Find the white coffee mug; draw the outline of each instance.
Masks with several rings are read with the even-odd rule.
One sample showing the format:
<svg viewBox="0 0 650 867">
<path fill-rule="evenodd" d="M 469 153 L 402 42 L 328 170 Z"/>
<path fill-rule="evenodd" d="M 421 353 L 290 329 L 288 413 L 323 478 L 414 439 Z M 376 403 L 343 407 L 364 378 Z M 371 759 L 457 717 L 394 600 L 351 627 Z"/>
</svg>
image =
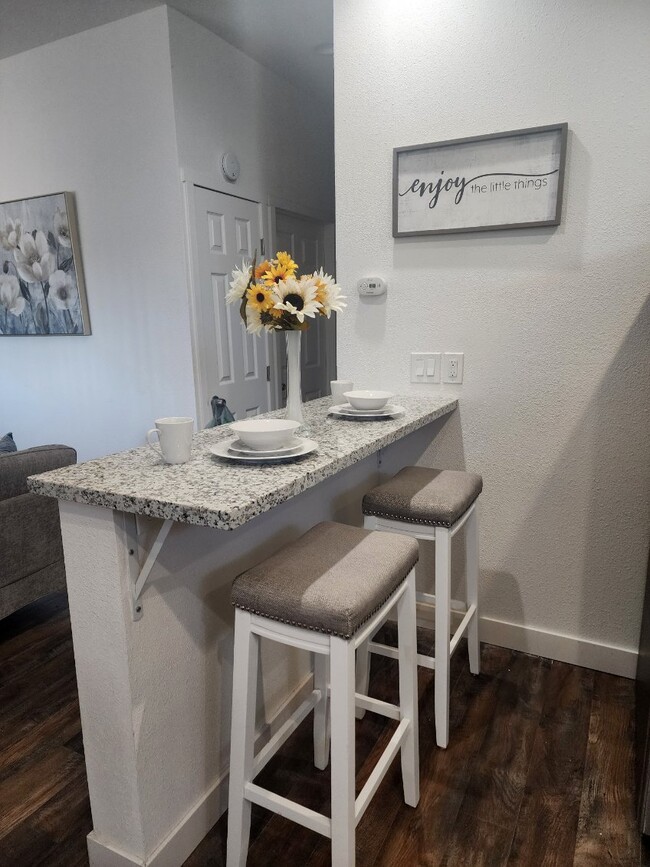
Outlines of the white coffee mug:
<svg viewBox="0 0 650 867">
<path fill-rule="evenodd" d="M 353 390 L 354 386 L 354 382 L 347 380 L 334 380 L 330 382 L 331 394 L 335 405 L 342 404 L 348 402 L 344 397 L 345 392 Z"/>
<path fill-rule="evenodd" d="M 194 423 L 194 419 L 187 417 L 168 417 L 155 420 L 156 427 L 147 432 L 147 443 L 158 453 L 158 449 L 152 440 L 152 436 L 158 436 L 160 451 L 165 462 L 172 464 L 180 464 L 188 462 L 191 456 L 191 448 Z"/>
</svg>

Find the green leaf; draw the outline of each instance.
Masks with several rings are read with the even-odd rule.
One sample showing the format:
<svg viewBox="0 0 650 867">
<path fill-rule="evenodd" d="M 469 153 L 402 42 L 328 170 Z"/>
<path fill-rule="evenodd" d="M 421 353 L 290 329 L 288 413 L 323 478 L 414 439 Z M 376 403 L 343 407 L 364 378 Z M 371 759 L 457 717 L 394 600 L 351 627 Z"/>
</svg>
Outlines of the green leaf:
<svg viewBox="0 0 650 867">
<path fill-rule="evenodd" d="M 49 333 L 48 320 L 44 303 L 40 302 L 37 306 L 34 315 L 35 322 L 39 333 Z"/>
</svg>

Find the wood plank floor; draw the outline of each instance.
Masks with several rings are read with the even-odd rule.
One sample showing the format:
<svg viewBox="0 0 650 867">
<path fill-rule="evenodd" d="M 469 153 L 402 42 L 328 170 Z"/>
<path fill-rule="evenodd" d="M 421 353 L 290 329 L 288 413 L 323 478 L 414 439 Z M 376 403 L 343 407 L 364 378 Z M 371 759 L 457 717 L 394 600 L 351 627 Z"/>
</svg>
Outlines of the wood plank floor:
<svg viewBox="0 0 650 867">
<path fill-rule="evenodd" d="M 399 762 L 395 762 L 357 830 L 357 867 L 479 867 L 582 867 L 650 865 L 650 858 L 636 831 L 634 818 L 633 739 L 633 682 L 492 646 L 483 646 L 483 674 L 473 678 L 460 651 L 453 660 L 450 747 L 445 751 L 435 748 L 432 697 L 433 673 L 422 670 L 419 675 L 420 707 L 421 799 L 417 811 L 403 805 Z M 92 827 L 85 774 L 68 612 L 65 595 L 57 595 L 28 607 L 0 622 L 0 867 L 74 867 L 88 864 L 85 839 Z M 255 807 L 248 867 L 287 865 L 327 867 L 331 856 L 327 840 Z M 260 783 L 313 809 L 328 812 L 329 772 L 314 771 L 311 755 L 311 731 L 309 719 L 261 774 Z M 357 726 L 357 786 L 361 788 L 396 724 L 368 713 Z M 184 867 L 220 867 L 225 864 L 225 816 L 189 858 Z M 374 658 L 371 693 L 387 700 L 396 699 L 396 665 L 391 660 Z M 421 643 L 430 643 L 431 635 L 422 632 Z"/>
</svg>

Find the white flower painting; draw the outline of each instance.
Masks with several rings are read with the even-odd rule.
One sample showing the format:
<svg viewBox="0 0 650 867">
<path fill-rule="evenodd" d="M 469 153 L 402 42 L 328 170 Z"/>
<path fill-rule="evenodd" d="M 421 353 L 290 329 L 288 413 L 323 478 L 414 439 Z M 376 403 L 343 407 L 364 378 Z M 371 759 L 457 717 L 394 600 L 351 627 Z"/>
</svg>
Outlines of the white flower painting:
<svg viewBox="0 0 650 867">
<path fill-rule="evenodd" d="M 90 328 L 79 249 L 77 228 L 74 219 L 72 193 L 59 193 L 51 195 L 0 203 L 0 336 L 61 335 L 90 335 Z"/>
</svg>

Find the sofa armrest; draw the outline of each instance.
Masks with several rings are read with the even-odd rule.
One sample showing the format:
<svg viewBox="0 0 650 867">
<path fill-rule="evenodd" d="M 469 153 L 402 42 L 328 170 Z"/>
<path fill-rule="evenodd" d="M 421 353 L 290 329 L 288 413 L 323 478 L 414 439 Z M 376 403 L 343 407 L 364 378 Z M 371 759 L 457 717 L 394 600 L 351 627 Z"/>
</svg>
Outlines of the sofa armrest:
<svg viewBox="0 0 650 867">
<path fill-rule="evenodd" d="M 54 500 L 29 493 L 0 502 L 0 588 L 26 577 L 63 559 L 58 503 Z"/>
<path fill-rule="evenodd" d="M 41 473 L 76 463 L 77 455 L 75 449 L 64 445 L 46 445 L 15 452 L 0 455 L 0 501 L 25 494 L 28 490 L 26 480 L 28 476 Z"/>
</svg>

